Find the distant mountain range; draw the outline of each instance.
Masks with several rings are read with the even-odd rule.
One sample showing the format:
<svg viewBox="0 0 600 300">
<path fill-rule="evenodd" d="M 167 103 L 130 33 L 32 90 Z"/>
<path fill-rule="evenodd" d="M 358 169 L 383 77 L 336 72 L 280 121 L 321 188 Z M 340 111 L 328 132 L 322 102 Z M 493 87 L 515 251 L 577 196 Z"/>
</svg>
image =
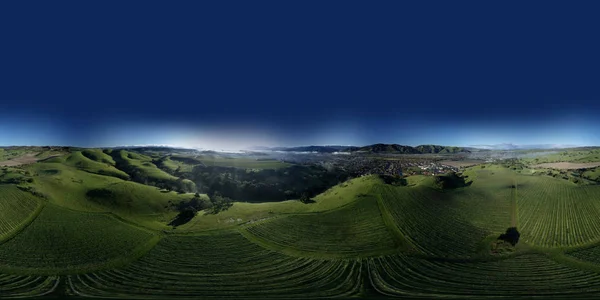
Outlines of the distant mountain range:
<svg viewBox="0 0 600 300">
<path fill-rule="evenodd" d="M 573 148 L 582 147 L 577 145 L 557 144 L 538 144 L 524 145 L 520 145 L 509 143 L 501 143 L 503 144 L 481 145 L 472 145 L 471 147 L 475 148 L 493 150 L 520 150 L 543 149 L 558 149 Z"/>
<path fill-rule="evenodd" d="M 262 146 L 250 147 L 249 150 L 258 151 L 306 152 L 327 153 L 334 153 L 338 152 L 351 153 L 371 153 L 404 154 L 443 154 L 466 153 L 499 150 L 526 150 L 537 149 L 544 150 L 574 148 L 582 147 L 575 145 L 553 144 L 518 145 L 509 143 L 486 145 L 472 145 L 469 147 L 464 147 L 433 145 L 427 145 L 411 146 L 395 144 L 387 144 L 379 143 L 365 146 L 353 146 L 333 145 L 317 146 L 313 145 L 309 146 L 289 147 L 266 147 Z M 213 152 L 215 153 L 224 151 L 206 149 L 178 147 L 167 145 L 136 145 L 132 146 L 110 147 L 114 149 L 142 149 L 146 151 L 162 151 L 169 149 L 179 152 L 194 150 L 206 153 Z M 248 151 L 235 151 L 241 153 Z"/>
<path fill-rule="evenodd" d="M 330 145 L 325 146 L 311 146 L 289 147 L 261 147 L 263 146 L 252 147 L 249 149 L 254 150 L 280 151 L 291 152 L 314 152 L 325 153 L 342 152 L 346 152 L 351 151 L 354 149 L 358 149 L 359 147 L 350 146 Z"/>
<path fill-rule="evenodd" d="M 464 147 L 457 147 L 434 145 L 420 145 L 415 147 L 396 144 L 381 144 L 381 143 L 361 147 L 353 146 L 341 146 L 337 145 L 327 146 L 313 146 L 291 147 L 252 147 L 252 150 L 284 151 L 287 152 L 314 152 L 323 153 L 346 152 L 371 153 L 407 154 L 428 154 L 461 153 L 468 153 L 472 151 Z"/>
</svg>

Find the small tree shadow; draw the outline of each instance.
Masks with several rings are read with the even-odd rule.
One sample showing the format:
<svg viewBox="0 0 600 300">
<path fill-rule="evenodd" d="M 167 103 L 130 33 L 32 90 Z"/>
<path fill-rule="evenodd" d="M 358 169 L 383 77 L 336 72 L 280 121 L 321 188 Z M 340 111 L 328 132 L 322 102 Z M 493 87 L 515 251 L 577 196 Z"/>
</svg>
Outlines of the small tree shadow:
<svg viewBox="0 0 600 300">
<path fill-rule="evenodd" d="M 506 233 L 502 234 L 497 239 L 502 240 L 507 242 L 514 246 L 518 243 L 520 235 L 516 227 L 511 227 L 506 230 Z"/>
<path fill-rule="evenodd" d="M 197 212 L 193 209 L 186 209 L 178 214 L 175 219 L 174 219 L 167 225 L 171 226 L 176 227 L 187 223 L 193 219 Z"/>
</svg>

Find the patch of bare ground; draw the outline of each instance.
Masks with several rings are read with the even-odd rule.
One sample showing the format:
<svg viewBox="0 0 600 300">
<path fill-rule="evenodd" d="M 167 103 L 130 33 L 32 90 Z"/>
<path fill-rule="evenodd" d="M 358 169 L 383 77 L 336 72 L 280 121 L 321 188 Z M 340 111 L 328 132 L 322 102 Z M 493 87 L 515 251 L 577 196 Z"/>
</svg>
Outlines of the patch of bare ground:
<svg viewBox="0 0 600 300">
<path fill-rule="evenodd" d="M 458 161 L 447 160 L 438 162 L 440 164 L 446 165 L 454 167 L 465 167 L 472 166 L 484 163 L 484 161 L 478 160 L 460 160 Z"/>
<path fill-rule="evenodd" d="M 543 168 L 564 169 L 562 170 L 571 169 L 576 169 L 593 168 L 599 166 L 600 166 L 600 162 L 580 163 L 562 162 L 558 162 L 556 163 L 544 163 L 531 166 L 534 168 Z"/>
<path fill-rule="evenodd" d="M 39 159 L 39 158 L 35 156 L 39 153 L 27 153 L 25 155 L 8 160 L 0 162 L 0 167 L 12 167 L 17 166 L 34 163 L 40 160 L 48 159 L 49 158 L 59 156 L 61 155 L 54 155 L 43 159 Z"/>
</svg>

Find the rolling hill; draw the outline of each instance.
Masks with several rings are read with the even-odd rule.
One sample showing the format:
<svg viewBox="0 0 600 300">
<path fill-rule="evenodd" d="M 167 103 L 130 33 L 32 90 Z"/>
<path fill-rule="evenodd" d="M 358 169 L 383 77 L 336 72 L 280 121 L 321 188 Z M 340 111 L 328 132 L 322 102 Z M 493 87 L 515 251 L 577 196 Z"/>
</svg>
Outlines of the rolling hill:
<svg viewBox="0 0 600 300">
<path fill-rule="evenodd" d="M 356 148 L 351 148 L 350 151 L 357 152 L 378 153 L 401 154 L 442 154 L 463 153 L 467 153 L 472 152 L 465 148 L 460 147 L 456 147 L 433 145 L 420 145 L 415 147 L 395 144 L 375 144 Z"/>
<path fill-rule="evenodd" d="M 512 169 L 499 164 L 488 164 L 466 168 L 461 174 L 407 177 L 399 185 L 378 176 L 363 176 L 343 182 L 312 198 L 308 205 L 295 200 L 257 203 L 235 202 L 229 209 L 216 213 L 208 209 L 198 211 L 189 222 L 176 227 L 167 225 L 177 214 L 172 207 L 195 198 L 209 202 L 207 195 L 169 192 L 137 182 L 100 174 L 99 170 L 123 166 L 160 178 L 174 176 L 157 167 L 157 157 L 124 150 L 103 151 L 77 148 L 68 155 L 5 171 L 23 174 L 34 180 L 0 186 L 0 292 L 11 297 L 59 294 L 70 296 L 112 298 L 191 298 L 199 296 L 211 298 L 376 298 L 517 298 L 539 295 L 545 298 L 592 298 L 600 294 L 600 204 L 600 185 L 578 185 L 570 181 Z M 500 238 L 507 228 L 516 227 L 520 235 L 516 245 L 510 245 Z M 170 170 L 190 161 L 173 156 L 162 162 Z M 423 147 L 420 151 L 441 151 L 445 148 Z"/>
</svg>

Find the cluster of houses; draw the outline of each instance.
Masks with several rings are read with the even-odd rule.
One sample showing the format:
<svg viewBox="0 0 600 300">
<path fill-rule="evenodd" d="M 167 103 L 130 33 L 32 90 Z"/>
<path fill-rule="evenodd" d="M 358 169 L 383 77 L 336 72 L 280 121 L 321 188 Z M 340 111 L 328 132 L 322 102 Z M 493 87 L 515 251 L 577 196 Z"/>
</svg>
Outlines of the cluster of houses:
<svg viewBox="0 0 600 300">
<path fill-rule="evenodd" d="M 388 160 L 369 157 L 362 157 L 358 156 L 349 158 L 337 160 L 332 164 L 352 173 L 356 176 L 373 174 L 392 175 L 399 175 L 399 176 L 420 174 L 425 175 L 437 175 L 453 171 L 457 172 L 458 168 L 437 163 L 435 161 L 428 159 L 415 159 L 413 158 L 404 160 L 400 159 Z"/>
</svg>

